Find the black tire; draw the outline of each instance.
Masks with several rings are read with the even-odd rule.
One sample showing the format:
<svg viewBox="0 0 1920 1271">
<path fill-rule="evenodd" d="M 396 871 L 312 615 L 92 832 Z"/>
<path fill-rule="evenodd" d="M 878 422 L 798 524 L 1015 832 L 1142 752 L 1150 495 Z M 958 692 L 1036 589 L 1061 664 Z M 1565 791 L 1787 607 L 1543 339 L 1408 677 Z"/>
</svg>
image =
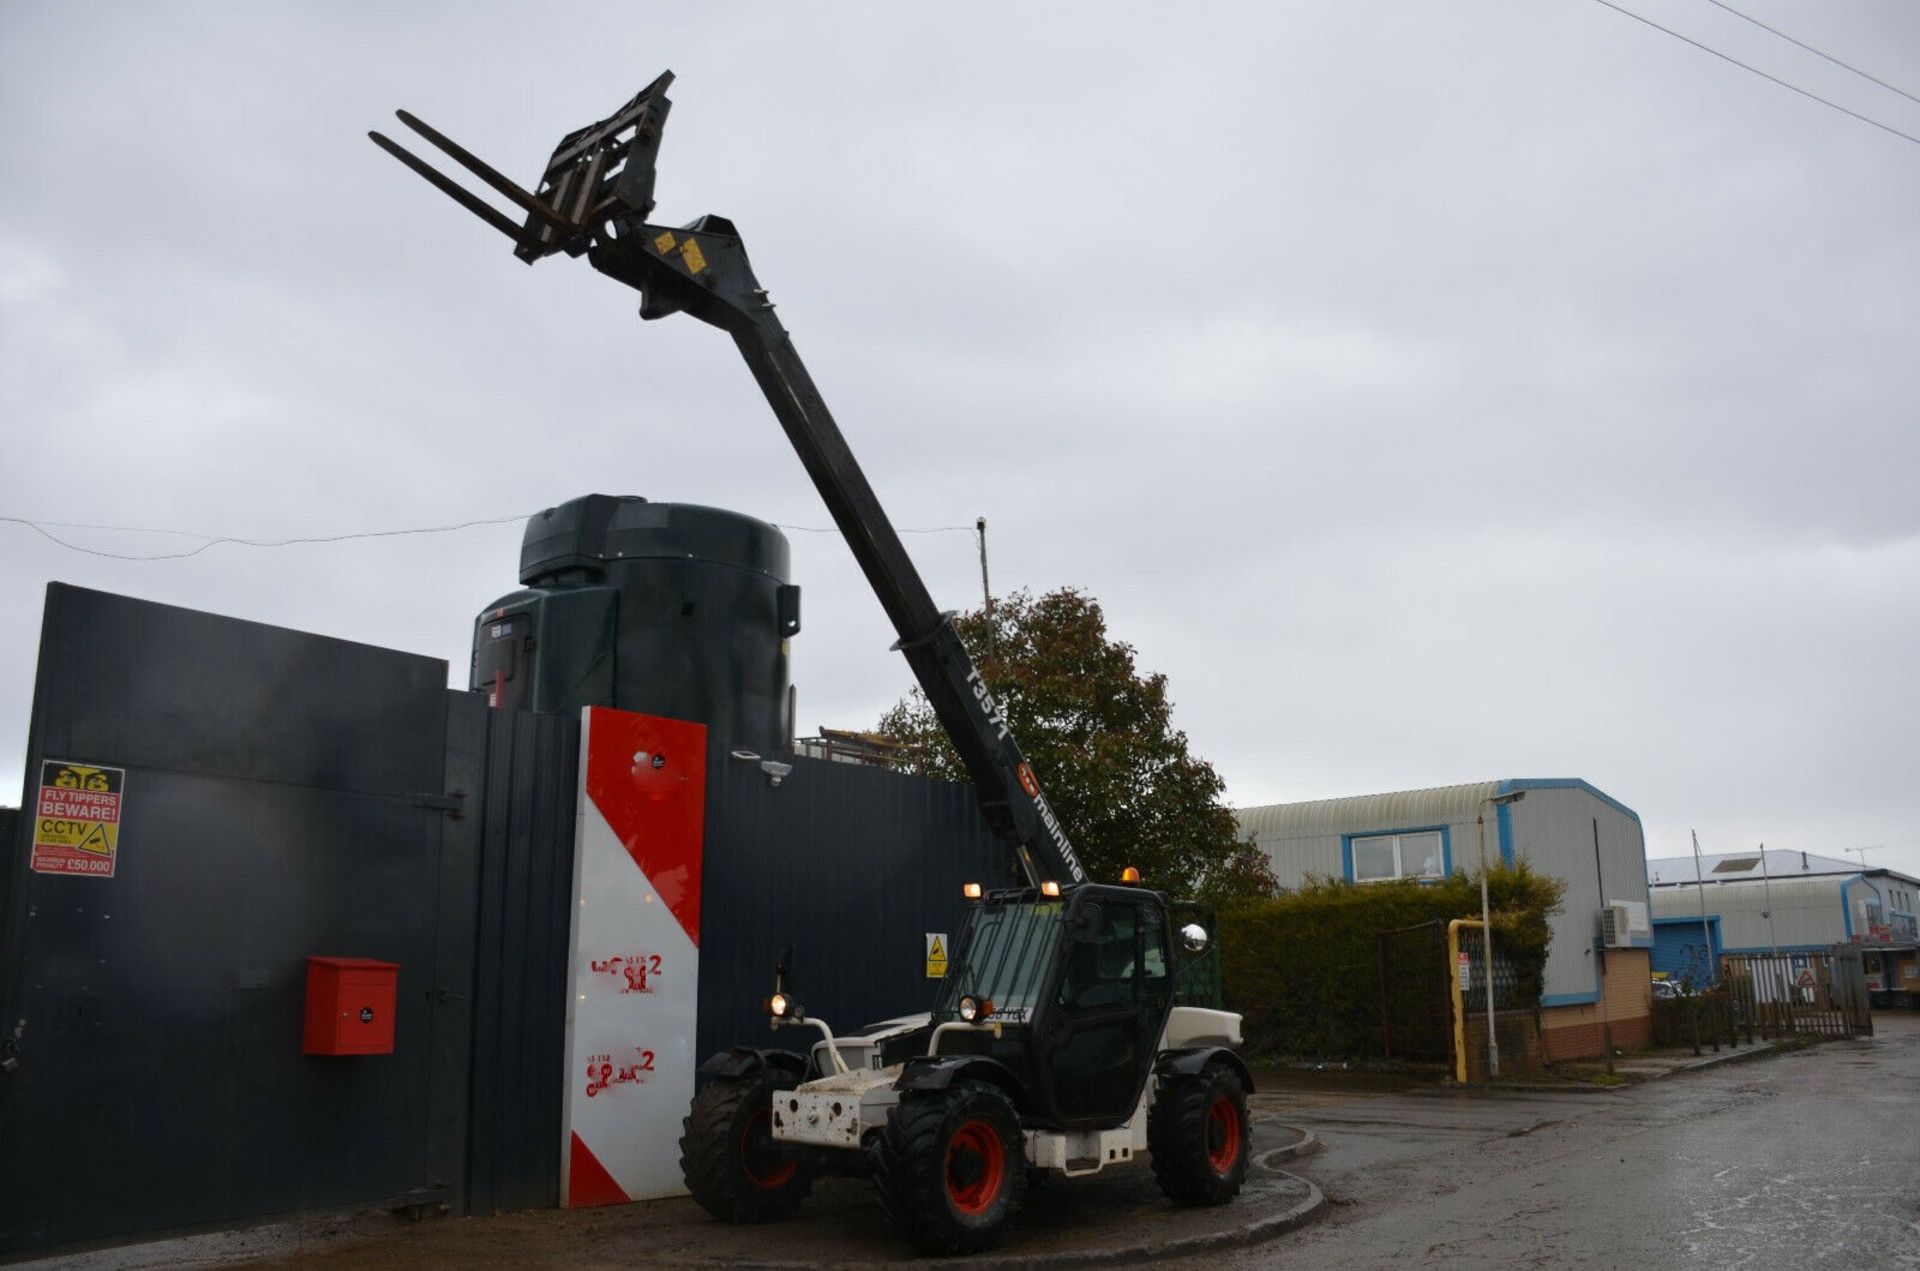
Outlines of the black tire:
<svg viewBox="0 0 1920 1271">
<path fill-rule="evenodd" d="M 1216 1205 L 1228 1202 L 1240 1191 L 1246 1175 L 1251 1144 L 1246 1092 L 1237 1074 L 1224 1064 L 1214 1064 L 1199 1074 L 1163 1078 L 1148 1116 L 1148 1138 L 1152 1168 L 1161 1189 L 1174 1202 L 1185 1205 Z"/>
<path fill-rule="evenodd" d="M 808 1163 L 790 1148 L 776 1146 L 771 1139 L 771 1100 L 776 1093 L 791 1086 L 793 1078 L 765 1069 L 742 1077 L 713 1079 L 695 1098 L 683 1123 L 680 1163 L 685 1183 L 695 1200 L 715 1217 L 725 1222 L 752 1223 L 775 1221 L 789 1217 L 810 1192 L 814 1174 Z"/>
<path fill-rule="evenodd" d="M 1001 1090 L 985 1083 L 961 1082 L 942 1092 L 911 1093 L 902 1098 L 881 1133 L 876 1159 L 875 1179 L 883 1209 L 900 1233 L 922 1253 L 944 1255 L 980 1252 L 994 1244 L 1007 1217 L 1016 1209 L 1026 1180 L 1025 1142 L 1015 1107 Z"/>
</svg>

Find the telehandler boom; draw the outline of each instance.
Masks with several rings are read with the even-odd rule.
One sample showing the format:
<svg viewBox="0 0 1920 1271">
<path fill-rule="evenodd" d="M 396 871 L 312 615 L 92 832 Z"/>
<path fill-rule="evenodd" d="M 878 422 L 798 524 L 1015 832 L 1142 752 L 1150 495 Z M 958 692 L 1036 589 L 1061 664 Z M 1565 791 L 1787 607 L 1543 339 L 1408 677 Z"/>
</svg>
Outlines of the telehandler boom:
<svg viewBox="0 0 1920 1271">
<path fill-rule="evenodd" d="M 723 1221 L 759 1222 L 790 1215 L 823 1169 L 872 1174 L 889 1218 L 924 1253 L 966 1253 L 989 1246 L 1017 1205 L 1029 1171 L 1086 1175 L 1148 1153 L 1162 1190 L 1178 1204 L 1222 1204 L 1239 1192 L 1249 1162 L 1248 1071 L 1229 1047 L 1240 1040 L 1238 1015 L 1174 1004 L 1178 951 L 1200 953 L 1208 937 L 1196 924 L 1173 932 L 1165 898 L 1143 887 L 1093 884 L 950 619 L 936 607 L 754 274 L 734 224 L 713 214 L 673 228 L 651 222 L 656 163 L 672 76 L 664 73 L 611 117 L 563 137 L 531 194 L 404 110 L 398 118 L 524 214 L 517 222 L 377 132 L 377 144 L 514 242 L 514 254 L 528 264 L 563 251 L 639 291 L 644 320 L 682 312 L 729 332 L 895 627 L 900 648 L 963 761 L 990 826 L 1011 846 L 1029 885 L 990 892 L 969 884 L 971 907 L 933 1011 L 879 1024 L 842 1039 L 796 1000 L 783 962 L 766 1005 L 772 1026 L 813 1029 L 822 1036 L 808 1055 L 741 1047 L 706 1061 L 681 1142 L 681 1171 L 694 1198 Z"/>
<path fill-rule="evenodd" d="M 524 212 L 524 222 L 515 223 L 380 133 L 369 134 L 376 143 L 515 242 L 514 254 L 529 264 L 561 251 L 640 291 L 643 320 L 683 312 L 729 332 L 895 628 L 899 647 L 963 761 L 989 824 L 1015 851 L 1029 884 L 1085 882 L 1086 871 L 1005 721 L 1000 699 L 986 686 L 951 621 L 935 604 L 751 268 L 741 237 L 729 220 L 712 214 L 675 228 L 650 223 L 657 151 L 670 105 L 671 72 L 663 74 L 611 117 L 563 137 L 545 168 L 536 193 L 528 193 L 411 113 L 397 112 L 401 121 Z"/>
</svg>

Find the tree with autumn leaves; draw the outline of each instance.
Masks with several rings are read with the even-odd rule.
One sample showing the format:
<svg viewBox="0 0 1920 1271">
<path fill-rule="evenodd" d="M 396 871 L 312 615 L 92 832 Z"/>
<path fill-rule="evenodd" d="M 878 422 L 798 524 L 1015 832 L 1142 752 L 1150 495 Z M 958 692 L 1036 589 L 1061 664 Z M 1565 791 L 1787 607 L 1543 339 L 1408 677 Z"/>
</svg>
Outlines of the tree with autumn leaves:
<svg viewBox="0 0 1920 1271">
<path fill-rule="evenodd" d="M 1232 813 L 1219 799 L 1225 786 L 1211 765 L 1190 753 L 1186 734 L 1173 726 L 1166 676 L 1139 670 L 1132 646 L 1110 639 L 1099 603 L 1075 589 L 1063 588 L 1037 597 L 1024 590 L 994 602 L 991 610 L 962 613 L 953 619 L 981 674 L 1004 705 L 1009 725 L 1093 879 L 1117 882 L 1125 865 L 1137 866 L 1150 886 L 1174 896 L 1195 896 L 1217 904 L 1274 893 L 1276 883 L 1263 853 L 1239 837 Z M 907 772 L 964 782 L 965 771 L 923 694 L 917 689 L 883 715 L 876 730 L 903 745 Z"/>
</svg>

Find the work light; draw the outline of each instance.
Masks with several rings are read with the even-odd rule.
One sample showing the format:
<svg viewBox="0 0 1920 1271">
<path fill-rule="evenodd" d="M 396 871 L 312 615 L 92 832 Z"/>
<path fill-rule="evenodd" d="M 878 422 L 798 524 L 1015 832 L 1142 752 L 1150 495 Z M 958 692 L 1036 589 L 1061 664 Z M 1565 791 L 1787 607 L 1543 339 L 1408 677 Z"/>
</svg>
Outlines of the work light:
<svg viewBox="0 0 1920 1271">
<path fill-rule="evenodd" d="M 958 1015 L 963 1022 L 972 1023 L 985 1019 L 990 1016 L 993 1010 L 993 1002 L 989 999 L 980 999 L 970 995 L 963 995 L 958 1003 Z"/>
</svg>

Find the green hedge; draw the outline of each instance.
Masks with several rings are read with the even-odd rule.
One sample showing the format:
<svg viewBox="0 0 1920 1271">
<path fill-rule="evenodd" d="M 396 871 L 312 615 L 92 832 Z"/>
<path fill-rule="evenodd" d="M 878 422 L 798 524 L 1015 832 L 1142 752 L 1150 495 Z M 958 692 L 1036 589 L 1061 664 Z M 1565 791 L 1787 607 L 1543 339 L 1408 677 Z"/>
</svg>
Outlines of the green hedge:
<svg viewBox="0 0 1920 1271">
<path fill-rule="evenodd" d="M 1359 885 L 1322 878 L 1278 897 L 1239 905 L 1221 915 L 1222 984 L 1227 1007 L 1242 1014 L 1246 1052 L 1265 1057 L 1353 1058 L 1382 1055 L 1380 940 L 1381 934 L 1435 920 L 1480 917 L 1479 876 L 1459 874 L 1437 883 L 1394 882 Z M 1565 883 L 1535 872 L 1523 862 L 1491 869 L 1488 876 L 1497 952 L 1518 974 L 1522 999 L 1537 1003 L 1551 933 L 1548 919 L 1561 908 Z M 1442 953 L 1430 967 L 1389 967 L 1390 975 L 1432 975 L 1441 987 L 1450 973 Z"/>
</svg>

